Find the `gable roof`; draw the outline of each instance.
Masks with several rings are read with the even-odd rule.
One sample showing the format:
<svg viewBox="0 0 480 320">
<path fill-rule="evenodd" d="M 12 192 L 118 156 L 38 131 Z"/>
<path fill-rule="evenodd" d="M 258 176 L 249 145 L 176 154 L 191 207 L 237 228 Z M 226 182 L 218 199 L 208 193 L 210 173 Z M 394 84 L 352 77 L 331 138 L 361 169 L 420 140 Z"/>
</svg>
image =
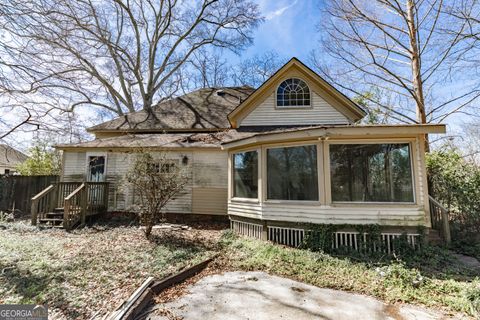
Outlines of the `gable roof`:
<svg viewBox="0 0 480 320">
<path fill-rule="evenodd" d="M 197 90 L 192 92 L 160 103 L 153 108 L 153 114 L 143 110 L 131 113 L 125 115 L 89 128 L 87 131 L 94 132 L 112 132 L 110 131 L 137 132 L 182 131 L 206 131 L 230 128 L 230 124 L 226 116 L 229 113 L 233 110 L 255 90 L 250 86 L 237 87 L 207 88 Z"/>
<path fill-rule="evenodd" d="M 265 98 L 264 93 L 278 82 L 278 80 L 290 70 L 294 69 L 297 70 L 310 79 L 316 85 L 318 90 L 322 92 L 322 97 L 331 105 L 348 118 L 352 123 L 360 120 L 367 114 L 363 109 L 350 99 L 339 91 L 298 59 L 294 57 L 291 59 L 257 89 L 244 101 L 229 114 L 228 118 L 233 128 L 237 128 L 241 120 L 243 119 Z"/>
<path fill-rule="evenodd" d="M 7 166 L 12 167 L 17 165 L 25 161 L 28 157 L 28 156 L 21 152 L 7 145 L 1 144 L 0 145 L 0 166 Z"/>
</svg>

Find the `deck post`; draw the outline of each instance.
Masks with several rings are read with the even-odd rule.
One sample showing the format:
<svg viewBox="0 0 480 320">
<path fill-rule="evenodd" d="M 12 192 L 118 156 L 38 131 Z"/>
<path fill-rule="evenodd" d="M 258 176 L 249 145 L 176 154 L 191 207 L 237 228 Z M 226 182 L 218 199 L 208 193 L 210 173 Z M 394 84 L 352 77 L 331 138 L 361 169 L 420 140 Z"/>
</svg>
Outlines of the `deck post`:
<svg viewBox="0 0 480 320">
<path fill-rule="evenodd" d="M 90 191 L 90 184 L 87 182 L 83 182 L 85 183 L 85 187 L 82 191 L 81 200 L 81 225 L 85 225 L 86 221 L 87 209 L 88 204 L 87 203 L 88 199 L 88 195 Z"/>
<path fill-rule="evenodd" d="M 451 242 L 451 234 L 449 222 L 448 211 L 446 210 L 442 210 L 443 230 L 446 245 L 449 245 Z"/>
<path fill-rule="evenodd" d="M 33 200 L 32 198 L 31 205 L 31 223 L 34 227 L 35 226 L 37 225 L 38 207 L 38 201 L 37 199 Z"/>
<path fill-rule="evenodd" d="M 57 209 L 58 197 L 58 193 L 59 189 L 57 184 L 56 183 L 53 191 L 54 191 L 50 196 L 50 202 L 48 208 L 49 211 L 53 211 L 56 207 Z"/>
</svg>

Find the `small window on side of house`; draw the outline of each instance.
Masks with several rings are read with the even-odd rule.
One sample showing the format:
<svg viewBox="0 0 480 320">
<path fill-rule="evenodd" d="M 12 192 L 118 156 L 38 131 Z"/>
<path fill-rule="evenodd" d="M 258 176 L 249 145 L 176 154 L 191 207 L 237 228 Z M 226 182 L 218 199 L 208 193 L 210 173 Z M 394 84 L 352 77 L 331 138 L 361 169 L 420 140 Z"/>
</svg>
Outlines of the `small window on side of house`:
<svg viewBox="0 0 480 320">
<path fill-rule="evenodd" d="M 158 174 L 159 173 L 173 173 L 175 170 L 177 166 L 176 162 L 174 161 L 170 161 L 172 162 L 167 162 L 161 163 L 157 162 L 153 163 L 150 164 L 152 171 L 153 171 Z"/>
<path fill-rule="evenodd" d="M 233 155 L 233 196 L 240 198 L 258 198 L 258 151 L 249 151 L 247 152 L 243 152 L 237 153 Z"/>
</svg>

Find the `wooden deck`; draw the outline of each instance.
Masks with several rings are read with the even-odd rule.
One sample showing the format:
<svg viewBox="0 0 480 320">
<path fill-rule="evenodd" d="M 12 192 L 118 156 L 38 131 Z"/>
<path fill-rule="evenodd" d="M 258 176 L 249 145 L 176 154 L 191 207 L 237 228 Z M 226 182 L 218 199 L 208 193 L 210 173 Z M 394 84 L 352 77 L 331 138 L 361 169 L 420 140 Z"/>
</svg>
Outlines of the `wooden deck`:
<svg viewBox="0 0 480 320">
<path fill-rule="evenodd" d="M 86 217 L 101 213 L 107 210 L 108 202 L 108 182 L 58 182 L 49 186 L 33 197 L 31 203 L 31 209 L 32 225 L 42 224 L 47 226 L 64 228 L 69 230 L 81 225 L 85 225 Z"/>
</svg>

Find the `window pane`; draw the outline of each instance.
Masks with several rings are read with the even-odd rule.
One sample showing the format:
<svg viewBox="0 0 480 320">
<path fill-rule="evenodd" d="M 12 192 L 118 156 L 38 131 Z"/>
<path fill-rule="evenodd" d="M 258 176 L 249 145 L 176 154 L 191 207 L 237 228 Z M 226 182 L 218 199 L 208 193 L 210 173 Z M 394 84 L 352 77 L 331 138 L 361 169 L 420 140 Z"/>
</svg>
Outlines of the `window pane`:
<svg viewBox="0 0 480 320">
<path fill-rule="evenodd" d="M 347 145 L 330 145 L 331 188 L 333 201 L 387 202 L 414 202 L 412 175 L 410 156 L 410 149 L 408 144 L 349 144 Z"/>
<path fill-rule="evenodd" d="M 90 156 L 89 159 L 88 177 L 88 181 L 95 182 L 103 182 L 104 180 L 105 166 L 105 157 L 103 156 Z"/>
<path fill-rule="evenodd" d="M 317 154 L 315 145 L 305 146 L 267 149 L 267 195 L 268 199 L 288 200 L 318 200 Z"/>
<path fill-rule="evenodd" d="M 258 198 L 258 156 L 257 151 L 249 151 L 251 152 L 246 152 L 234 154 L 233 158 L 234 180 L 234 197 L 249 198 Z"/>
<path fill-rule="evenodd" d="M 299 79 L 287 79 L 278 86 L 277 93 L 277 106 L 306 106 L 310 105 L 310 92 L 308 87 L 306 83 Z"/>
</svg>

